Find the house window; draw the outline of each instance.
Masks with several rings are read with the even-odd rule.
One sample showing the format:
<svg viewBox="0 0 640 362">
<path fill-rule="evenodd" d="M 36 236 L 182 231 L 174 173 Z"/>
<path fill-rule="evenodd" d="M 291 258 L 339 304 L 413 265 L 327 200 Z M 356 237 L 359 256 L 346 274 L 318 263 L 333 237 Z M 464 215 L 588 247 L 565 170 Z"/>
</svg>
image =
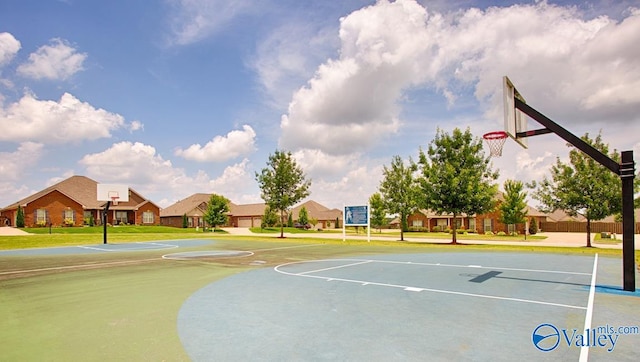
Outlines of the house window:
<svg viewBox="0 0 640 362">
<path fill-rule="evenodd" d="M 462 225 L 462 220 L 460 219 L 456 219 L 455 221 L 455 225 L 456 229 L 460 229 Z"/>
<path fill-rule="evenodd" d="M 423 221 L 421 220 L 413 220 L 412 222 L 412 226 L 415 227 L 422 227 L 423 225 Z"/>
<path fill-rule="evenodd" d="M 116 215 L 115 216 L 116 218 L 115 223 L 118 224 L 124 224 L 128 223 L 127 212 L 128 211 L 116 211 Z"/>
<path fill-rule="evenodd" d="M 35 213 L 36 213 L 36 220 L 35 220 L 37 225 L 45 225 L 47 222 L 47 210 L 45 209 L 37 209 Z"/>
<path fill-rule="evenodd" d="M 83 213 L 83 222 L 85 225 L 89 225 L 90 224 L 90 220 L 92 215 L 91 211 L 89 211 L 85 210 Z"/>
<path fill-rule="evenodd" d="M 143 212 L 142 222 L 145 224 L 153 224 L 154 222 L 154 216 L 153 212 L 149 211 L 145 212 Z"/>
<path fill-rule="evenodd" d="M 486 218 L 488 219 L 484 219 L 484 230 L 485 232 L 489 232 L 493 231 L 492 228 L 492 219 Z"/>
<path fill-rule="evenodd" d="M 516 230 L 515 224 L 508 224 L 507 227 L 508 233 L 510 234 L 515 232 Z"/>
<path fill-rule="evenodd" d="M 64 216 L 63 214 L 64 220 L 68 220 L 75 221 L 75 215 L 74 210 L 68 209 L 66 210 L 64 210 Z"/>
<path fill-rule="evenodd" d="M 474 218 L 469 218 L 468 220 L 469 230 L 474 231 L 476 230 L 476 219 Z"/>
<path fill-rule="evenodd" d="M 75 214 L 74 210 L 70 209 L 67 209 L 63 211 L 63 223 L 66 225 L 70 226 L 75 224 Z"/>
<path fill-rule="evenodd" d="M 436 224 L 437 226 L 444 227 L 448 226 L 448 220 L 446 219 L 437 219 Z"/>
</svg>

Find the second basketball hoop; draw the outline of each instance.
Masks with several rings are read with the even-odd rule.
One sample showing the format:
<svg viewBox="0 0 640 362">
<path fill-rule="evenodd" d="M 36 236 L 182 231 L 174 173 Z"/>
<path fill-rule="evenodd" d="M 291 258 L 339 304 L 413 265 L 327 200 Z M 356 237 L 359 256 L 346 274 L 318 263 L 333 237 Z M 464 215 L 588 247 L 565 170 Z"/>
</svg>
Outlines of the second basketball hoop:
<svg viewBox="0 0 640 362">
<path fill-rule="evenodd" d="M 493 157 L 500 157 L 502 154 L 502 149 L 505 142 L 508 137 L 507 133 L 503 131 L 496 131 L 494 132 L 490 132 L 483 135 L 483 139 L 487 142 L 490 150 L 490 155 Z"/>
</svg>

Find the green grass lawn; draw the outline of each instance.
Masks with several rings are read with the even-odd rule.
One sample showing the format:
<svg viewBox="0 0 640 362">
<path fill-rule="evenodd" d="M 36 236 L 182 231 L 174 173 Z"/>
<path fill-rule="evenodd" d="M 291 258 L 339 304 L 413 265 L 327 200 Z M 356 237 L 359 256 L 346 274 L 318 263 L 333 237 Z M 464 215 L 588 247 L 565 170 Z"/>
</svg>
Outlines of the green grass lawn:
<svg viewBox="0 0 640 362">
<path fill-rule="evenodd" d="M 388 253 L 481 252 L 541 252 L 608 256 L 620 258 L 622 251 L 613 249 L 488 245 L 459 245 L 399 242 L 395 240 L 363 242 L 359 240 L 323 239 L 308 237 L 281 239 L 276 235 L 232 236 L 216 233 L 177 233 L 113 233 L 112 237 L 120 242 L 203 237 L 215 239 L 215 244 L 181 249 L 175 252 L 198 250 L 251 250 L 257 253 L 250 258 L 231 258 L 216 260 L 175 261 L 160 259 L 167 250 L 112 253 L 24 257 L 0 257 L 0 342 L 10 348 L 0 348 L 0 360 L 14 361 L 43 360 L 61 361 L 146 360 L 188 361 L 189 357 L 185 353 L 179 338 L 176 323 L 180 307 L 193 293 L 208 284 L 234 274 L 262 267 L 271 267 L 285 262 Z M 101 241 L 102 234 L 89 233 L 85 234 L 53 234 L 1 237 L 0 246 L 7 240 L 23 240 L 55 244 L 64 243 L 84 243 L 88 240 Z M 47 269 L 23 274 L 5 274 L 9 271 Z M 249 264 L 254 258 L 264 263 L 257 267 Z M 113 262 L 127 262 L 115 266 Z M 66 269 L 54 270 L 58 266 Z"/>
</svg>

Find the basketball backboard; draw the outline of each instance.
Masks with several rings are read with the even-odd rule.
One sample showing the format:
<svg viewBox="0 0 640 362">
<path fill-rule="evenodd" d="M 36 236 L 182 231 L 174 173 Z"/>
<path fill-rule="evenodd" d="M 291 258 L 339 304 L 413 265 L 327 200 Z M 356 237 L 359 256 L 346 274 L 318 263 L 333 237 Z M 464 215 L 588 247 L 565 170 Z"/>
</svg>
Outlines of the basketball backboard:
<svg viewBox="0 0 640 362">
<path fill-rule="evenodd" d="M 97 200 L 101 201 L 129 202 L 129 189 L 127 185 L 115 184 L 97 184 Z"/>
<path fill-rule="evenodd" d="M 526 137 L 517 137 L 518 133 L 527 131 L 527 116 L 515 107 L 515 103 L 514 99 L 516 98 L 526 103 L 524 99 L 511 82 L 507 76 L 503 76 L 503 94 L 504 116 L 504 127 L 507 134 L 524 148 L 528 148 L 527 139 Z"/>
</svg>

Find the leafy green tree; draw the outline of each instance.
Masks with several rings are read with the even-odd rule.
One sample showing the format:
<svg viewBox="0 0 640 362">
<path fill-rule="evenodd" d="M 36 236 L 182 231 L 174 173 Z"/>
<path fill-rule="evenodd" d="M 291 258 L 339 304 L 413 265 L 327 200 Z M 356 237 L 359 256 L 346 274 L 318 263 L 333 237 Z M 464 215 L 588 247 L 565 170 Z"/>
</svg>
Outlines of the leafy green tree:
<svg viewBox="0 0 640 362">
<path fill-rule="evenodd" d="M 418 188 L 414 174 L 417 169 L 416 165 L 409 158 L 409 165 L 405 164 L 400 156 L 393 156 L 390 167 L 384 166 L 383 171 L 383 179 L 380 184 L 379 191 L 384 201 L 384 207 L 389 213 L 399 215 L 401 223 L 401 229 L 400 240 L 404 242 L 404 232 L 408 231 L 407 218 L 418 209 Z"/>
<path fill-rule="evenodd" d="M 291 152 L 277 151 L 276 149 L 275 154 L 269 156 L 267 167 L 262 169 L 260 173 L 256 172 L 255 176 L 261 190 L 261 196 L 269 207 L 280 212 L 280 219 L 284 221 L 284 216 L 291 206 L 308 196 L 311 182 L 307 180 L 302 170 L 293 158 Z M 280 237 L 284 238 L 284 227 L 282 224 Z"/>
<path fill-rule="evenodd" d="M 304 226 L 308 224 L 309 224 L 309 220 L 308 213 L 305 207 L 304 206 L 300 209 L 298 217 L 298 223 Z"/>
<path fill-rule="evenodd" d="M 218 225 L 224 225 L 227 221 L 227 214 L 229 211 L 229 200 L 223 196 L 215 194 L 212 194 L 207 205 L 207 209 L 204 215 L 204 219 L 206 223 L 212 226 L 214 231 Z"/>
<path fill-rule="evenodd" d="M 294 226 L 293 217 L 292 219 L 292 215 L 290 212 L 287 219 L 287 227 L 292 227 Z"/>
<path fill-rule="evenodd" d="M 182 228 L 187 228 L 188 226 L 188 218 L 186 214 L 187 213 L 183 214 L 182 219 Z"/>
<path fill-rule="evenodd" d="M 532 184 L 536 189 L 532 197 L 542 203 L 541 211 L 550 212 L 560 209 L 572 216 L 576 216 L 580 212 L 587 220 L 587 247 L 591 247 L 591 220 L 599 220 L 616 213 L 621 212 L 622 195 L 620 178 L 615 174 L 581 151 L 569 145 L 572 149 L 569 154 L 569 163 L 564 163 L 558 157 L 555 164 L 550 170 L 551 180 L 545 176 L 539 185 Z M 608 145 L 603 142 L 600 134 L 592 141 L 587 133 L 581 138 L 586 142 L 618 163 L 621 157 L 615 151 L 610 154 Z"/>
<path fill-rule="evenodd" d="M 271 227 L 275 226 L 278 222 L 278 217 L 276 213 L 273 209 L 268 206 L 266 206 L 264 214 L 262 220 L 262 226 L 265 227 Z"/>
<path fill-rule="evenodd" d="M 19 228 L 24 228 L 25 226 L 25 220 L 24 211 L 20 205 L 18 205 L 18 207 L 16 217 L 16 226 Z"/>
<path fill-rule="evenodd" d="M 453 214 L 454 221 L 463 214 L 471 215 L 483 213 L 493 210 L 497 186 L 493 183 L 498 177 L 498 173 L 491 170 L 490 157 L 485 157 L 481 139 L 473 137 L 469 129 L 464 132 L 457 128 L 450 135 L 438 129 L 435 139 L 430 144 L 426 154 L 421 148 L 419 158 L 419 163 L 422 174 L 419 180 L 422 197 L 420 201 L 423 208 L 430 209 L 439 214 Z M 452 231 L 452 245 L 457 243 L 455 222 Z"/>
<path fill-rule="evenodd" d="M 386 211 L 384 205 L 384 201 L 380 193 L 377 192 L 370 196 L 369 203 L 370 208 L 371 206 L 371 225 L 378 228 L 380 233 L 382 227 L 385 223 L 386 219 Z"/>
<path fill-rule="evenodd" d="M 504 200 L 499 208 L 501 212 L 500 215 L 500 221 L 505 224 L 520 224 L 526 222 L 527 210 L 527 205 L 525 200 L 527 195 L 523 190 L 524 187 L 522 182 L 513 180 L 506 180 L 504 184 Z"/>
</svg>

